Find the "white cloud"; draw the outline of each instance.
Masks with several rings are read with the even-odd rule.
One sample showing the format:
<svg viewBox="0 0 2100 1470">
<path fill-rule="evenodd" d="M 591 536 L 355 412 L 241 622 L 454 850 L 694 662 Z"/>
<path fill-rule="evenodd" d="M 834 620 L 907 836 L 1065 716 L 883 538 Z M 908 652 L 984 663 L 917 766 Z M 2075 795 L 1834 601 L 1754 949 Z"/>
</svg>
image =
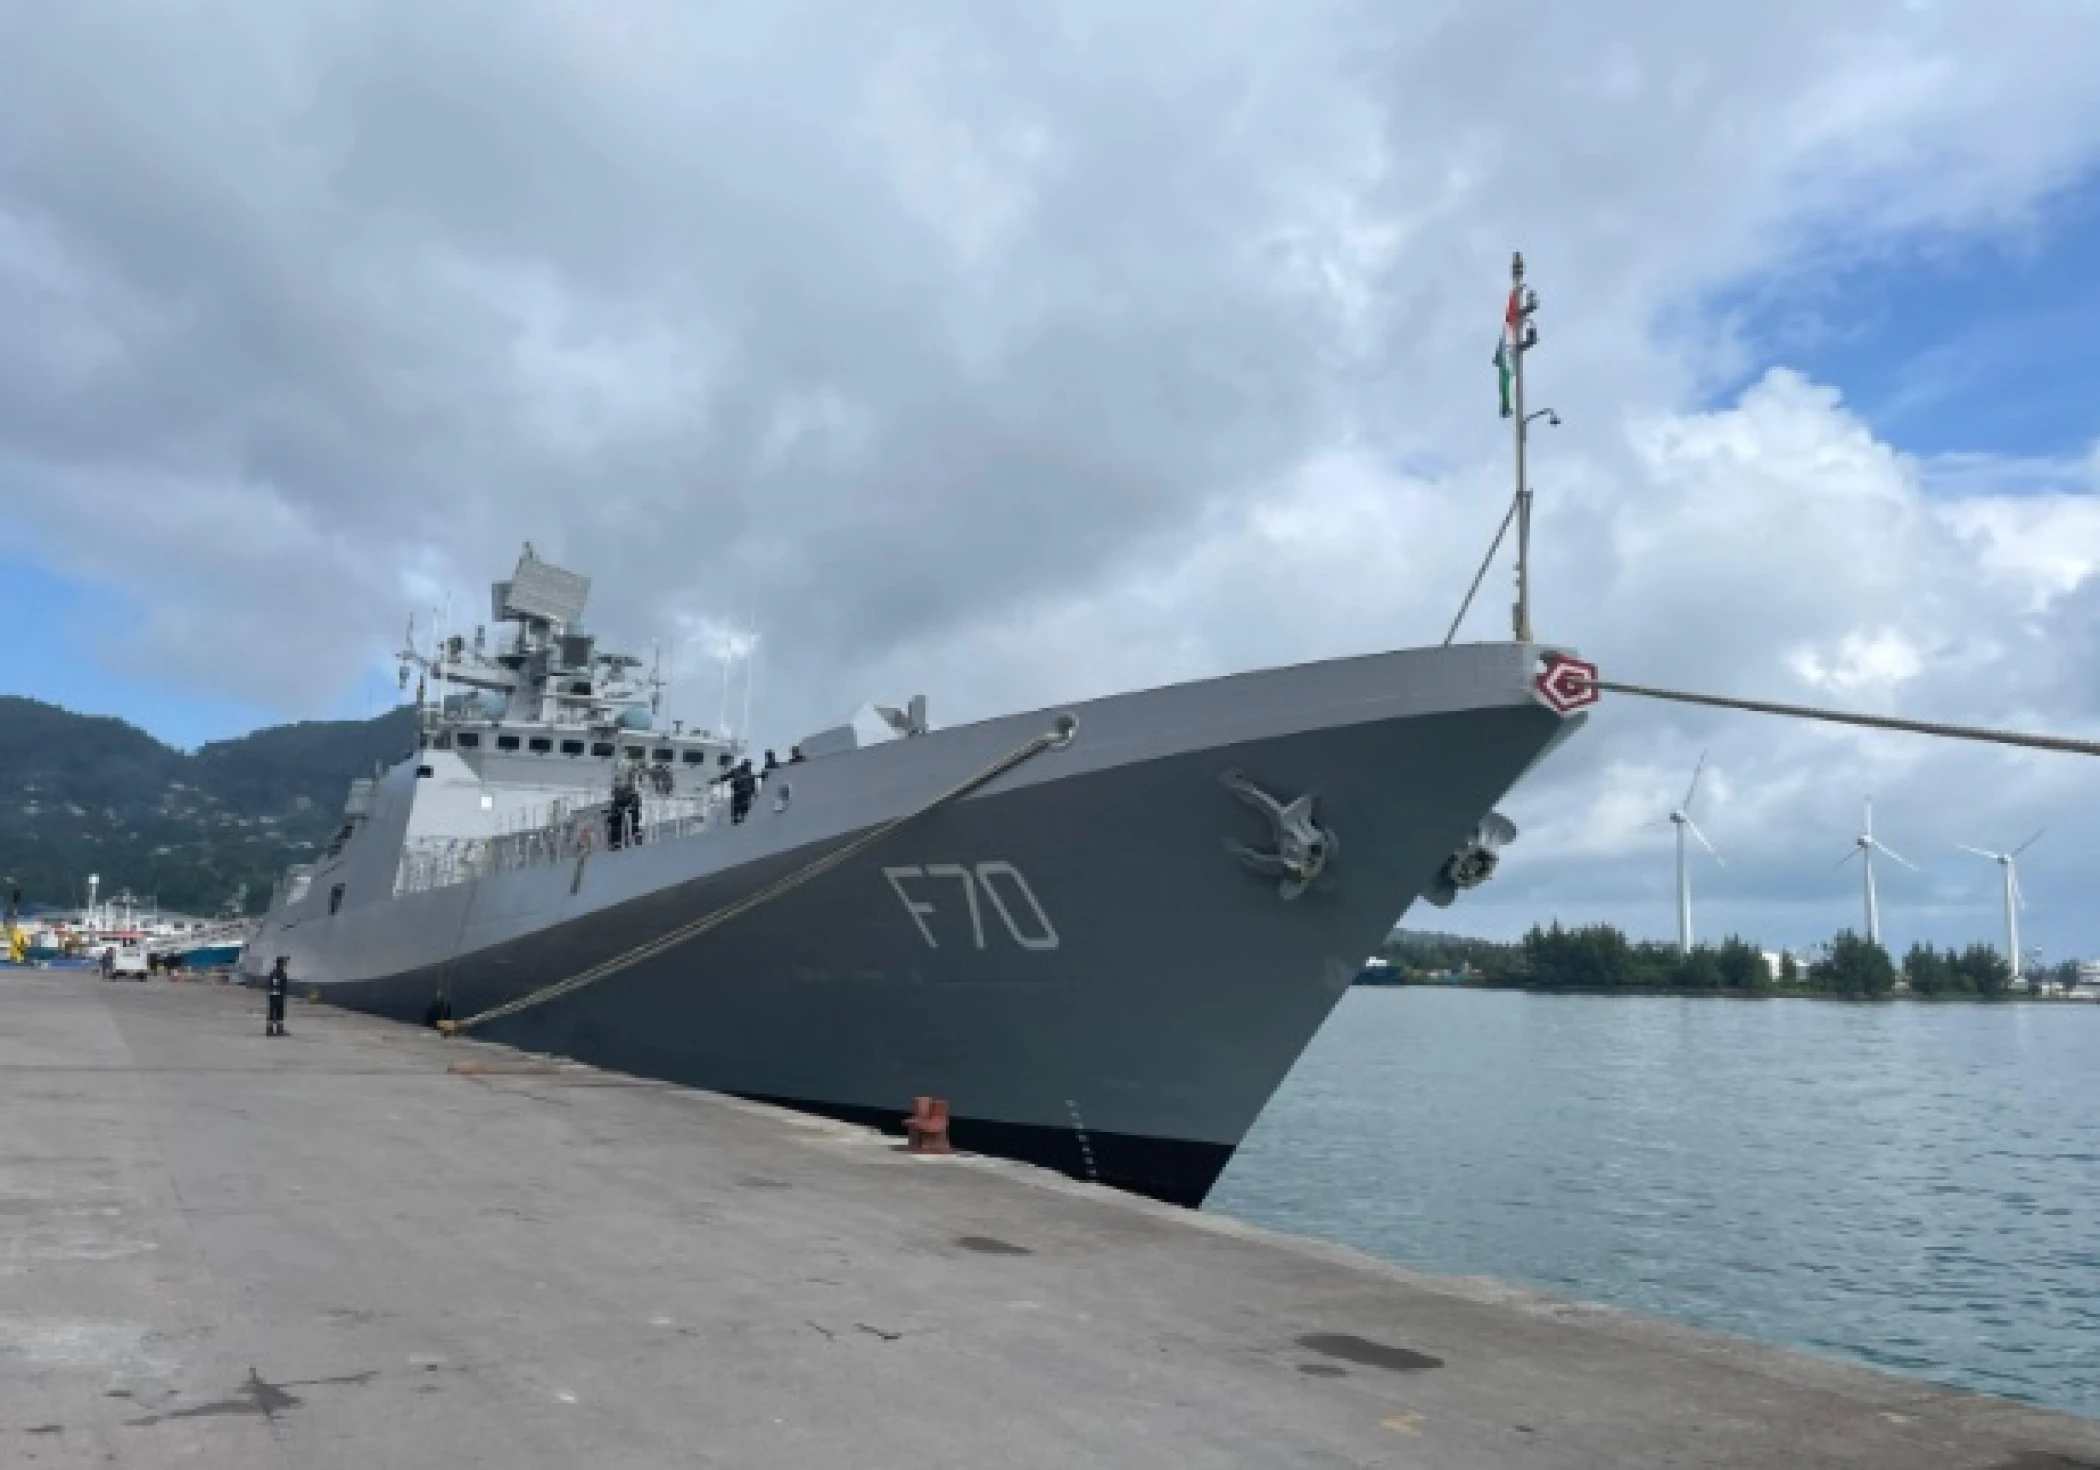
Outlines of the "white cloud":
<svg viewBox="0 0 2100 1470">
<path fill-rule="evenodd" d="M 1800 646 L 1789 653 L 1787 664 L 1803 682 L 1840 695 L 1891 694 L 1918 676 L 1924 667 L 1918 648 L 1898 629 L 1885 627 L 1865 632 L 1855 630 L 1844 633 L 1831 647 Z"/>
<path fill-rule="evenodd" d="M 2092 463 L 1908 457 L 1783 363 L 1719 406 L 1707 399 L 1756 349 L 1702 307 L 1714 292 L 1835 265 L 1931 234 L 2019 236 L 2100 150 L 2100 17 L 2086 10 L 1796 0 L 1724 10 L 1627 0 L 1565 13 L 1509 4 L 1407 10 L 1355 2 L 921 7 L 875 14 L 781 3 L 693 10 L 661 0 L 281 7 L 257 1 L 200 28 L 177 16 L 48 6 L 14 28 L 0 79 L 0 265 L 0 501 L 33 547 L 77 576 L 125 587 L 141 562 L 214 570 L 161 580 L 129 656 L 202 689 L 312 714 L 340 697 L 442 586 L 471 606 L 524 539 L 597 575 L 596 624 L 674 649 L 688 715 L 711 719 L 720 695 L 700 669 L 733 637 L 764 636 L 756 705 L 780 743 L 874 698 L 925 690 L 942 720 L 1170 678 L 1439 638 L 1504 505 L 1508 428 L 1493 417 L 1488 334 L 1513 243 L 1547 296 L 1533 386 L 1567 421 L 1536 439 L 1540 628 L 1643 680 L 1992 722 L 2094 728 L 2100 534 Z M 1802 854 L 1844 841 L 1865 785 L 1922 848 L 2090 809 L 2081 764 L 1619 702 L 1517 801 L 1527 833 L 1504 877 L 1455 917 L 1505 929 L 1546 908 L 1668 926 L 1665 811 L 1706 744 L 1716 763 L 1700 820 L 1731 860 L 1700 883 L 1717 922 L 1833 923 L 1848 893 Z M 2100 947 L 2071 920 L 2072 876 L 2094 851 L 2073 814 L 2031 873 L 2044 942 Z M 1934 873 L 1941 923 L 1973 926 L 1970 874 Z M 1475 637 L 1505 628 L 1508 578 L 1498 569 L 1468 624 Z"/>
<path fill-rule="evenodd" d="M 2100 495 L 2089 489 L 2080 493 L 2059 492 L 2013 498 L 1986 494 L 1955 502 L 1941 510 L 1949 525 L 1965 538 L 1975 553 L 1977 570 L 2001 596 L 2031 615 L 2045 615 L 2057 601 L 2080 587 L 2100 569 Z"/>
</svg>

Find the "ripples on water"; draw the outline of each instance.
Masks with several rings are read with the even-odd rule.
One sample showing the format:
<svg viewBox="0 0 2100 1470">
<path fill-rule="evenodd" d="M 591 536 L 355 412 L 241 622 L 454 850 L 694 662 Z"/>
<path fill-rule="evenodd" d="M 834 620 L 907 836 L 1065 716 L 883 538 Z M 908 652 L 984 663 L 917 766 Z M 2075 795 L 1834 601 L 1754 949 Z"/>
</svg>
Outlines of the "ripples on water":
<svg viewBox="0 0 2100 1470">
<path fill-rule="evenodd" d="M 2100 1417 L 2100 1005 L 1883 1004 L 1557 996 L 1417 989 L 1351 991 L 1257 1125 L 1208 1206 L 1263 1225 L 1329 1238 L 1435 1273 L 1490 1275 L 1939 1381 Z"/>
</svg>

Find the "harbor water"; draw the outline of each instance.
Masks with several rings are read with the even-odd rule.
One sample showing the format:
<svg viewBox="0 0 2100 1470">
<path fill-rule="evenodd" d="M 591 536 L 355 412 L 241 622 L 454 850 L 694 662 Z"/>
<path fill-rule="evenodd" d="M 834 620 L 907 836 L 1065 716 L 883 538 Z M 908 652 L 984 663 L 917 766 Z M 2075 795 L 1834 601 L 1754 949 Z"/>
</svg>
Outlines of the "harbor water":
<svg viewBox="0 0 2100 1470">
<path fill-rule="evenodd" d="M 2100 1006 L 2044 1003 L 1948 1004 L 1561 996 L 1427 989 L 1352 990 L 1264 1115 L 1207 1206 L 1256 1223 L 1331 1239 L 1428 1271 L 1491 1277 L 2100 1418 Z"/>
</svg>

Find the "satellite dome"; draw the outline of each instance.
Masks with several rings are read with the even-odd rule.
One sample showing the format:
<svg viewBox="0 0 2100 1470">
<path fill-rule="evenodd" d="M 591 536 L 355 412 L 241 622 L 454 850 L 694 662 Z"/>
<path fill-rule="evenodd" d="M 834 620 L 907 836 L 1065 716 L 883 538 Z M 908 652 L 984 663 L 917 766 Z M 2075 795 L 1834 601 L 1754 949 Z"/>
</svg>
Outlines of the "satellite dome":
<svg viewBox="0 0 2100 1470">
<path fill-rule="evenodd" d="M 629 707 L 619 715 L 617 723 L 620 728 L 638 731 L 650 729 L 653 723 L 651 714 L 647 709 L 639 707 Z"/>
</svg>

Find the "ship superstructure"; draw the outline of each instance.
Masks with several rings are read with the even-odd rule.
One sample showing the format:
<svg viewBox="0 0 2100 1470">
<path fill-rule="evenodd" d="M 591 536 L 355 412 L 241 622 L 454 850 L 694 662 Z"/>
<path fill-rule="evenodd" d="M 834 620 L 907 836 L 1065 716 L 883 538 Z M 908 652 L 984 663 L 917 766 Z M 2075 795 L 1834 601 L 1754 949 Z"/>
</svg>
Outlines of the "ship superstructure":
<svg viewBox="0 0 2100 1470">
<path fill-rule="evenodd" d="M 444 638 L 427 652 L 409 643 L 401 653 L 403 681 L 416 677 L 417 747 L 412 805 L 398 837 L 397 893 L 455 884 L 532 863 L 600 838 L 615 847 L 697 827 L 727 799 L 717 783 L 741 755 L 741 742 L 678 722 L 659 731 L 662 682 L 635 655 L 602 650 L 580 622 L 589 594 L 589 580 L 539 559 L 528 544 L 513 576 L 492 586 L 493 639 L 486 627 Z M 273 901 L 300 899 L 317 877 L 335 871 L 367 822 L 382 773 L 352 781 L 341 825 L 316 863 L 292 868 Z"/>
</svg>

